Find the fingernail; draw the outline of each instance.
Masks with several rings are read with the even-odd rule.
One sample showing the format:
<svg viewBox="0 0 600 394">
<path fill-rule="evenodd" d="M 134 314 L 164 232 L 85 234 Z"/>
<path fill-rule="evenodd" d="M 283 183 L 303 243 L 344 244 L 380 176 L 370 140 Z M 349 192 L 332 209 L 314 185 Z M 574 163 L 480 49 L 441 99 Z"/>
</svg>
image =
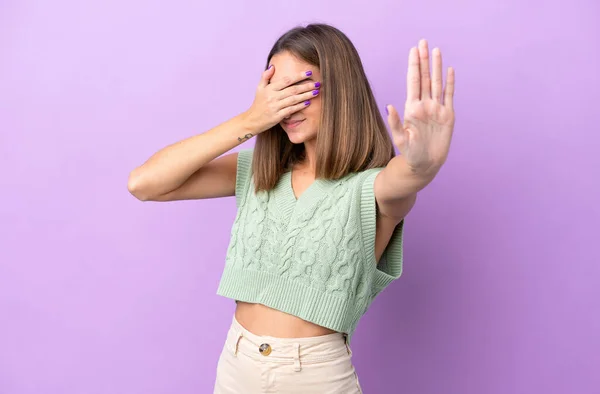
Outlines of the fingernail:
<svg viewBox="0 0 600 394">
<path fill-rule="evenodd" d="M 306 71 L 305 75 L 306 73 L 306 76 L 311 76 L 312 75 L 312 71 Z"/>
<path fill-rule="evenodd" d="M 313 90 L 313 96 L 316 96 L 319 92 L 319 90 Z"/>
<path fill-rule="evenodd" d="M 387 115 L 389 116 L 389 111 L 387 106 L 386 105 L 385 110 Z"/>
<path fill-rule="evenodd" d="M 307 106 L 310 104 L 310 101 L 308 100 L 304 102 L 304 105 Z"/>
<path fill-rule="evenodd" d="M 318 88 L 322 85 L 321 84 L 320 82 L 316 82 L 315 85 L 316 88 Z"/>
<path fill-rule="evenodd" d="M 274 65 L 269 65 L 268 70 L 272 68 L 273 66 Z"/>
</svg>

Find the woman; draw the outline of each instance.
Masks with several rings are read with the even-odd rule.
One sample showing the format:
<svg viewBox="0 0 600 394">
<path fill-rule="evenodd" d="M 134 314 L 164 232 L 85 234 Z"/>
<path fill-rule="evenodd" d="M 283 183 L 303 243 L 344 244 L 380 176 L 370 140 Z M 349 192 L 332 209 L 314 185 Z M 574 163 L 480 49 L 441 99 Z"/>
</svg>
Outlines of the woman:
<svg viewBox="0 0 600 394">
<path fill-rule="evenodd" d="M 278 40 L 271 51 L 250 109 L 210 130 L 162 149 L 130 174 L 128 188 L 139 200 L 164 201 L 235 196 L 238 210 L 218 293 L 236 300 L 237 307 L 217 369 L 215 393 L 360 393 L 360 387 L 351 360 L 349 341 L 357 323 L 377 294 L 401 274 L 403 220 L 413 206 L 418 192 L 431 182 L 447 158 L 454 124 L 453 104 L 454 72 L 448 68 L 446 88 L 442 91 L 442 70 L 440 50 L 432 51 L 432 73 L 430 77 L 429 52 L 425 39 L 409 52 L 407 97 L 403 124 L 393 106 L 386 107 L 394 145 L 380 114 L 355 47 L 341 31 L 322 23 L 292 29 Z M 224 154 L 256 136 L 255 148 Z M 394 143 L 402 155 L 395 156 Z"/>
</svg>

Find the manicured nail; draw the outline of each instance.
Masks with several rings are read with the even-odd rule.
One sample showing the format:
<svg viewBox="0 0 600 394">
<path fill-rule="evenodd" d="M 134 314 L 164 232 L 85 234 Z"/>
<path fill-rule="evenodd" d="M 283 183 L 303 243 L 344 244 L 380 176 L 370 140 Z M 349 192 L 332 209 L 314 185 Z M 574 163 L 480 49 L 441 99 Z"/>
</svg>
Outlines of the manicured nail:
<svg viewBox="0 0 600 394">
<path fill-rule="evenodd" d="M 319 92 L 319 90 L 313 90 L 312 94 L 314 95 L 312 96 L 316 96 Z"/>
<path fill-rule="evenodd" d="M 274 65 L 269 65 L 268 69 L 271 69 L 273 66 Z"/>
<path fill-rule="evenodd" d="M 387 106 L 386 105 L 385 110 L 387 115 L 389 116 L 389 110 Z"/>
<path fill-rule="evenodd" d="M 320 82 L 316 82 L 315 85 L 316 88 L 318 88 L 322 85 L 321 84 Z"/>
<path fill-rule="evenodd" d="M 312 71 L 306 71 L 305 75 L 307 76 L 311 76 L 312 75 Z"/>
<path fill-rule="evenodd" d="M 304 102 L 304 105 L 307 106 L 310 104 L 310 101 L 308 100 Z"/>
</svg>

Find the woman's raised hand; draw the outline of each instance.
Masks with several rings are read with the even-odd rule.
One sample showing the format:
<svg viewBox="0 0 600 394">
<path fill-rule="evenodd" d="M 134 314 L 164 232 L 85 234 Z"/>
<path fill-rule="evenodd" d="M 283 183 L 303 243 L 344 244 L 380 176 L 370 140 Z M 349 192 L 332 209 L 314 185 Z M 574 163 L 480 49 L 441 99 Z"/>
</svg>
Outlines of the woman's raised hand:
<svg viewBox="0 0 600 394">
<path fill-rule="evenodd" d="M 321 82 L 306 81 L 313 73 L 309 70 L 305 71 L 299 74 L 290 76 L 284 76 L 275 80 L 271 81 L 276 68 L 272 65 L 263 73 L 260 82 L 256 90 L 256 95 L 251 107 L 245 114 L 245 118 L 253 130 L 258 134 L 269 129 L 286 118 L 310 105 L 310 100 L 319 94 L 319 90 L 321 86 Z"/>
<path fill-rule="evenodd" d="M 455 76 L 454 69 L 449 67 L 446 72 L 446 83 L 443 87 L 442 72 L 443 74 L 441 51 L 437 48 L 432 51 L 432 68 L 430 72 L 430 58 L 427 40 L 420 40 L 418 47 L 410 49 L 408 60 L 407 83 L 407 97 L 404 110 L 404 122 L 402 123 L 398 113 L 392 105 L 388 106 L 388 122 L 390 126 L 395 144 L 413 171 L 426 175 L 434 175 L 447 159 L 455 123 L 455 114 L 453 100 L 455 85 Z"/>
</svg>

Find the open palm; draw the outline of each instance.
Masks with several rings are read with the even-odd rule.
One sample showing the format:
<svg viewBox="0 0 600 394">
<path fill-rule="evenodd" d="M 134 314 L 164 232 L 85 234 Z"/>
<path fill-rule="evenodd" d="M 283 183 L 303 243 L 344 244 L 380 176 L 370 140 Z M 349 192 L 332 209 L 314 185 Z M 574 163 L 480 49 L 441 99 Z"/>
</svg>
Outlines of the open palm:
<svg viewBox="0 0 600 394">
<path fill-rule="evenodd" d="M 404 122 L 402 123 L 397 112 L 392 105 L 388 106 L 388 119 L 394 143 L 408 164 L 414 172 L 426 174 L 437 172 L 447 158 L 454 127 L 455 116 L 453 106 L 453 100 L 455 81 L 453 68 L 448 68 L 445 89 L 442 88 L 442 66 L 441 53 L 439 49 L 434 49 L 432 55 L 433 68 L 430 75 L 429 51 L 426 40 L 421 40 L 417 48 L 412 48 L 409 54 L 409 62 L 407 76 L 407 96 L 404 113 Z"/>
</svg>

